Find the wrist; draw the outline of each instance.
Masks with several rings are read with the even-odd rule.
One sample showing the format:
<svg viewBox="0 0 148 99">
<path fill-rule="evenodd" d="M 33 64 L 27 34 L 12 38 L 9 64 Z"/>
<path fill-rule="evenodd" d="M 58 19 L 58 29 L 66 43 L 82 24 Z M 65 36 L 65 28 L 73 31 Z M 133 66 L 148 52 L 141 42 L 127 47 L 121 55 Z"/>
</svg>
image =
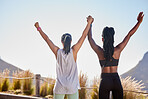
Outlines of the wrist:
<svg viewBox="0 0 148 99">
<path fill-rule="evenodd" d="M 142 23 L 142 21 L 138 21 L 138 23 Z"/>
<path fill-rule="evenodd" d="M 90 24 L 90 27 L 92 27 L 92 24 Z"/>
<path fill-rule="evenodd" d="M 138 21 L 137 24 L 141 25 L 140 24 L 142 23 Z"/>
<path fill-rule="evenodd" d="M 40 31 L 42 29 L 39 27 L 37 27 L 37 31 Z"/>
<path fill-rule="evenodd" d="M 89 22 L 88 21 L 88 25 L 91 25 L 93 23 Z"/>
</svg>

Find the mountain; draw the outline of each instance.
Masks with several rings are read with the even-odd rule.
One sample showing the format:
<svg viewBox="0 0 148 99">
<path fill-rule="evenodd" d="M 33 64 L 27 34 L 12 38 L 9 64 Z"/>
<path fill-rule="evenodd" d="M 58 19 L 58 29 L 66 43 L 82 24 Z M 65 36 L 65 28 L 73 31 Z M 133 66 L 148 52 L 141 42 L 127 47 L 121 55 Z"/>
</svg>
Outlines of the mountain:
<svg viewBox="0 0 148 99">
<path fill-rule="evenodd" d="M 146 88 L 144 89 L 148 91 L 148 53 L 147 51 L 144 55 L 143 59 L 140 61 L 139 62 L 136 66 L 127 72 L 121 75 L 122 78 L 124 78 L 128 76 L 132 76 L 134 78 L 139 81 L 142 80 L 142 81 L 146 87 Z"/>
<path fill-rule="evenodd" d="M 4 61 L 5 60 L 0 59 L 0 71 L 2 71 L 6 69 L 6 68 L 9 69 L 10 72 L 9 75 L 12 76 L 13 72 L 14 71 L 18 70 L 21 71 L 23 70 L 11 64 Z"/>
</svg>

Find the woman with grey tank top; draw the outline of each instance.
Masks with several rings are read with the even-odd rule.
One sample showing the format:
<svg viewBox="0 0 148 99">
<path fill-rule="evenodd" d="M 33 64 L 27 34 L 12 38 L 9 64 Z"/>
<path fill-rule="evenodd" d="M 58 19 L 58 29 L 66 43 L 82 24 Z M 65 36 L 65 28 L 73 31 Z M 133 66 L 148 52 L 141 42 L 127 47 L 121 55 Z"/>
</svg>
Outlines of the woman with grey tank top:
<svg viewBox="0 0 148 99">
<path fill-rule="evenodd" d="M 56 72 L 57 76 L 56 81 L 54 88 L 54 99 L 64 99 L 65 95 L 69 96 L 68 97 L 68 99 L 79 99 L 78 90 L 80 88 L 78 76 L 77 64 L 76 62 L 77 58 L 77 54 L 83 43 L 88 33 L 92 23 L 94 19 L 90 16 L 88 16 L 87 19 L 87 24 L 85 29 L 84 30 L 82 35 L 76 44 L 71 47 L 71 43 L 72 39 L 71 35 L 67 33 L 63 34 L 61 40 L 63 45 L 63 49 L 61 49 L 55 45 L 54 44 L 49 38 L 42 30 L 40 27 L 38 22 L 35 23 L 35 27 L 36 27 L 40 34 L 47 43 L 50 48 L 55 55 L 57 61 L 56 66 Z"/>
</svg>

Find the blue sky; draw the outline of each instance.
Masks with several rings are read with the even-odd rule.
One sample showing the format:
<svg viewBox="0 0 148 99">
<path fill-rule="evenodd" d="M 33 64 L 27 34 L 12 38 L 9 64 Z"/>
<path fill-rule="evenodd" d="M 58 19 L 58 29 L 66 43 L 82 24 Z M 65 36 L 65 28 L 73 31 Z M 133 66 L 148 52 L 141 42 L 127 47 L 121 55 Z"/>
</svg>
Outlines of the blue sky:
<svg viewBox="0 0 148 99">
<path fill-rule="evenodd" d="M 35 73 L 39 73 L 43 76 L 55 77 L 56 73 L 55 72 L 56 60 L 54 55 L 34 27 L 34 24 L 37 20 L 44 31 L 55 44 L 61 48 L 62 48 L 61 39 L 62 34 L 67 32 L 72 34 L 72 45 L 76 43 L 80 37 L 87 23 L 85 18 L 89 15 L 91 15 L 95 18 L 93 25 L 93 37 L 98 45 L 102 46 L 101 35 L 102 31 L 105 26 L 114 27 L 115 31 L 115 46 L 122 41 L 132 27 L 136 24 L 137 20 L 136 19 L 139 12 L 143 11 L 145 15 L 143 22 L 136 33 L 133 35 L 128 44 L 121 54 L 119 66 L 118 70 L 119 74 L 121 74 L 129 70 L 135 66 L 141 60 L 143 56 L 148 50 L 148 35 L 147 31 L 148 27 L 148 5 L 147 7 L 148 1 L 146 0 L 126 0 L 122 1 L 116 0 L 91 0 L 80 0 L 46 0 L 0 0 L 0 13 L 1 11 L 0 20 L 0 55 L 2 59 L 12 64 L 25 70 L 28 69 Z M 84 43 L 78 54 L 77 62 L 78 66 L 78 70 L 87 73 L 88 77 L 92 78 L 97 75 L 100 75 L 101 71 L 100 65 L 98 59 L 96 55 L 90 47 L 87 37 Z"/>
</svg>

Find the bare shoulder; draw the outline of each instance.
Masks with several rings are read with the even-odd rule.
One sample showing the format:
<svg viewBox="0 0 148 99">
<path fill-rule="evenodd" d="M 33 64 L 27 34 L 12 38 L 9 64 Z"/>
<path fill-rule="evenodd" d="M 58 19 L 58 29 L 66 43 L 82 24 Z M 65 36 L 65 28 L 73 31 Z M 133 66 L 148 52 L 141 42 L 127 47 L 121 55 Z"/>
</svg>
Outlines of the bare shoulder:
<svg viewBox="0 0 148 99">
<path fill-rule="evenodd" d="M 103 47 L 102 49 L 99 45 L 98 47 L 97 55 L 99 59 L 100 60 L 104 60 Z"/>
<path fill-rule="evenodd" d="M 97 54 L 98 54 L 102 53 L 103 49 L 103 47 L 102 49 L 99 45 L 95 45 L 97 46 L 93 49 L 96 53 Z"/>
<path fill-rule="evenodd" d="M 118 59 L 120 58 L 120 53 L 121 53 L 117 45 L 114 49 L 114 51 L 113 58 Z"/>
</svg>

